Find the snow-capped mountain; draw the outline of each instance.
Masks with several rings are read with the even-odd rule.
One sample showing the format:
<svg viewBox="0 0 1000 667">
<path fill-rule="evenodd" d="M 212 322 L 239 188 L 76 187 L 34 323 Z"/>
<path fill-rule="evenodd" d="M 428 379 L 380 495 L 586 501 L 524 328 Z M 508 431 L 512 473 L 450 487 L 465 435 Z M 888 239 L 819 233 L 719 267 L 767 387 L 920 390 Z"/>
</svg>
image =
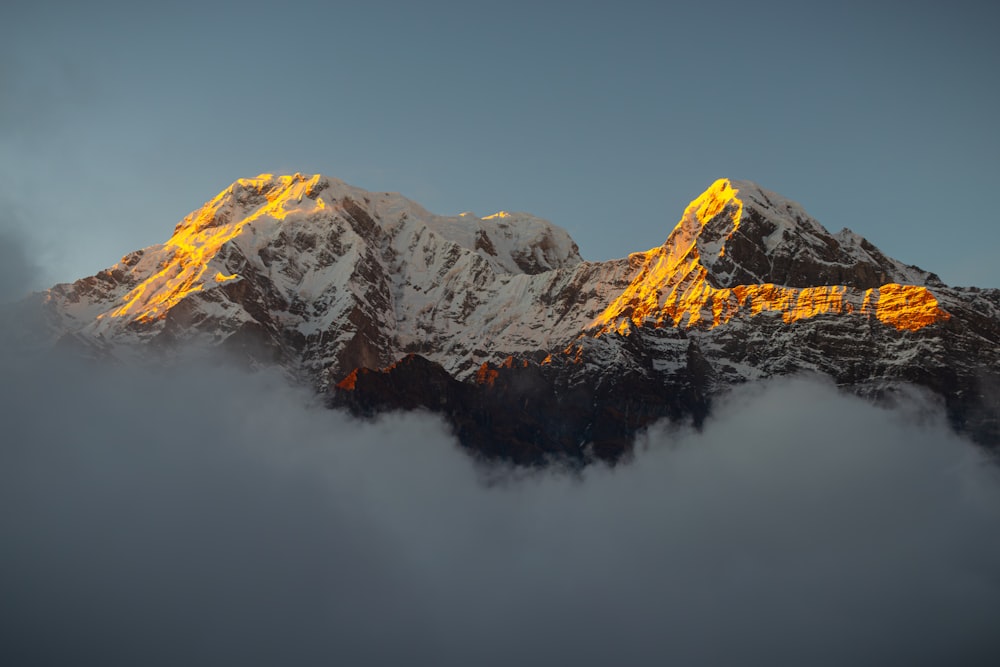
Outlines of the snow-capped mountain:
<svg viewBox="0 0 1000 667">
<path fill-rule="evenodd" d="M 484 362 L 569 341 L 603 305 L 622 279 L 615 267 L 582 263 L 576 246 L 564 230 L 528 214 L 500 212 L 482 219 L 468 213 L 453 217 L 436 216 L 397 194 L 365 192 L 334 179 L 297 175 L 239 180 L 180 223 L 167 243 L 134 252 L 96 276 L 51 289 L 46 298 L 62 330 L 91 346 L 121 351 L 122 345 L 195 341 L 254 347 L 258 353 L 299 365 L 309 376 L 338 378 L 356 366 L 384 366 L 408 352 L 427 353 L 456 373 L 467 373 Z M 548 306 L 574 285 L 604 285 L 595 289 L 587 315 L 560 322 L 558 307 Z"/>
<path fill-rule="evenodd" d="M 617 458 L 627 451 L 634 432 L 661 417 L 703 419 L 714 396 L 735 384 L 804 370 L 822 373 L 855 392 L 884 399 L 897 387 L 912 382 L 940 395 L 954 424 L 987 445 L 1000 444 L 997 420 L 1000 383 L 1000 291 L 948 288 L 933 274 L 891 259 L 849 229 L 832 235 L 795 203 L 749 182 L 719 180 L 692 202 L 662 246 L 612 262 L 585 262 L 565 230 L 526 213 L 438 217 L 398 194 L 368 192 L 328 177 L 297 175 L 239 180 L 179 223 L 166 243 L 133 252 L 97 275 L 51 288 L 41 298 L 54 340 L 74 343 L 96 353 L 124 357 L 154 349 L 163 354 L 193 343 L 234 351 L 256 363 L 277 363 L 330 396 L 330 402 L 367 414 L 393 408 L 425 408 L 445 414 L 465 444 L 484 453 L 529 462 L 550 456 Z"/>
</svg>

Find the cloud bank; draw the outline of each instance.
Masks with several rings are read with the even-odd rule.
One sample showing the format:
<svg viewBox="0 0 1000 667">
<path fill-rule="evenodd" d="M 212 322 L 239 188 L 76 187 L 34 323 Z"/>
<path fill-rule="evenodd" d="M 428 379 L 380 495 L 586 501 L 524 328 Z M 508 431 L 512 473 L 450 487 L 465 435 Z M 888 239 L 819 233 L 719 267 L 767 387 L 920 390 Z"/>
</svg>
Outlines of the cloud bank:
<svg viewBox="0 0 1000 667">
<path fill-rule="evenodd" d="M 323 409 L 276 376 L 190 366 L 170 371 L 6 359 L 0 393 L 4 441 L 0 453 L 0 663 L 23 665 L 254 665 L 765 664 L 993 664 L 1000 654 L 1000 485 L 995 468 L 943 426 L 940 416 L 913 400 L 894 412 L 877 409 L 814 380 L 786 380 L 729 399 L 700 433 L 663 426 L 640 437 L 636 460 L 616 468 L 593 467 L 580 474 L 485 470 L 462 452 L 441 422 L 426 415 L 389 415 L 372 425 Z"/>
</svg>

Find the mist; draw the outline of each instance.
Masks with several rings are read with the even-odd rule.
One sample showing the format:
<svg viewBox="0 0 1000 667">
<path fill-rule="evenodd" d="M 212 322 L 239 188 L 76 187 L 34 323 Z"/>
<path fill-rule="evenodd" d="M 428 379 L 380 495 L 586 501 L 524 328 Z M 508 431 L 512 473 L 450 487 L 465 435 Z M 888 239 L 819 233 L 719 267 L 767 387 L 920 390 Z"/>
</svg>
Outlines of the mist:
<svg viewBox="0 0 1000 667">
<path fill-rule="evenodd" d="M 996 469 L 973 447 L 950 433 L 933 405 L 916 395 L 891 411 L 875 408 L 816 379 L 792 378 L 728 397 L 700 432 L 662 424 L 639 437 L 635 459 L 614 469 L 596 465 L 581 472 L 512 470 L 478 463 L 461 449 L 442 421 L 425 414 L 390 414 L 370 424 L 321 407 L 310 394 L 274 375 L 187 363 L 169 370 L 52 359 L 45 361 L 3 360 L 0 489 L 0 663 L 17 665 L 538 664 L 764 663 L 775 664 L 992 664 L 1000 654 L 1000 488 Z"/>
<path fill-rule="evenodd" d="M 41 273 L 39 266 L 31 259 L 32 255 L 29 249 L 30 242 L 19 221 L 13 218 L 8 209 L 0 219 L 0 305 L 9 304 L 26 296 L 31 289 L 37 288 Z M 9 203 L 0 198 L 0 204 L 9 209 Z M 0 323 L 0 329 L 7 328 Z"/>
</svg>

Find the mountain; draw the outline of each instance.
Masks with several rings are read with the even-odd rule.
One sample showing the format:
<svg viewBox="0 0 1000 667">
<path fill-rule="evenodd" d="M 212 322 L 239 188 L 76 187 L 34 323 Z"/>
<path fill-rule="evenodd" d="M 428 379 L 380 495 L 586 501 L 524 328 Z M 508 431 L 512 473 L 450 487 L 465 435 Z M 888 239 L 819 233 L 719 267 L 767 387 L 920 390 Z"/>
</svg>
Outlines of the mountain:
<svg viewBox="0 0 1000 667">
<path fill-rule="evenodd" d="M 534 464 L 551 458 L 616 460 L 628 454 L 634 434 L 660 418 L 701 422 L 710 411 L 713 399 L 737 384 L 804 371 L 827 375 L 846 390 L 884 402 L 911 384 L 927 389 L 942 400 L 953 427 L 989 447 L 1000 446 L 1000 290 L 947 287 L 933 274 L 890 258 L 849 229 L 831 234 L 794 202 L 747 182 L 719 179 L 690 204 L 662 246 L 609 262 L 585 262 L 565 230 L 526 213 L 438 217 L 398 194 L 368 192 L 329 177 L 297 175 L 240 179 L 179 223 L 166 243 L 133 252 L 97 275 L 57 286 L 38 296 L 51 341 L 103 356 L 169 355 L 192 344 L 209 346 L 257 364 L 277 364 L 326 395 L 330 404 L 367 416 L 394 409 L 426 409 L 445 416 L 465 446 L 486 456 Z"/>
</svg>

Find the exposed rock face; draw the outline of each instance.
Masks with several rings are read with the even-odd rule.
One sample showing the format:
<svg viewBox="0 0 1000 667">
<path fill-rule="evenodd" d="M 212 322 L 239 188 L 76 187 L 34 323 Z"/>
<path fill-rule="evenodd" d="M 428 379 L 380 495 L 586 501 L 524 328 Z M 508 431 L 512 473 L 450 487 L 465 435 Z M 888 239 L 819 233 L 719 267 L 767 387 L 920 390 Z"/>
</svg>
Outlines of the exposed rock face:
<svg viewBox="0 0 1000 667">
<path fill-rule="evenodd" d="M 829 234 L 796 204 L 751 184 L 720 180 L 693 202 L 664 245 L 642 254 L 642 269 L 626 290 L 608 306 L 595 323 L 605 330 L 624 330 L 633 325 L 720 326 L 738 315 L 756 316 L 764 312 L 779 312 L 786 324 L 828 313 L 873 316 L 893 326 L 914 330 L 949 318 L 925 284 L 941 285 L 934 275 L 889 259 L 865 241 L 847 230 L 836 236 Z"/>
<path fill-rule="evenodd" d="M 549 462 L 580 463 L 596 458 L 615 461 L 629 454 L 634 433 L 662 418 L 680 419 L 691 418 L 699 425 L 708 412 L 708 397 L 695 377 L 699 369 L 680 368 L 671 373 L 675 391 L 665 396 L 657 377 L 630 368 L 616 378 L 581 378 L 580 368 L 570 360 L 541 364 L 509 357 L 498 365 L 486 363 L 466 383 L 454 379 L 439 365 L 418 355 L 410 355 L 383 370 L 356 369 L 334 388 L 329 399 L 333 407 L 345 407 L 360 415 L 371 416 L 390 410 L 425 410 L 441 414 L 451 423 L 461 442 L 482 456 L 510 460 L 523 465 Z"/>
<path fill-rule="evenodd" d="M 828 375 L 847 390 L 885 401 L 904 383 L 928 388 L 943 400 L 953 425 L 988 446 L 1000 446 L 1000 291 L 948 288 L 933 274 L 891 259 L 848 229 L 831 235 L 796 204 L 751 183 L 719 180 L 691 204 L 662 246 L 611 262 L 585 263 L 565 231 L 527 214 L 435 216 L 397 194 L 371 193 L 322 176 L 266 176 L 238 181 L 180 223 L 167 243 L 135 252 L 95 276 L 49 289 L 44 298 L 53 337 L 105 354 L 125 356 L 155 347 L 164 354 L 190 342 L 221 346 L 257 363 L 278 364 L 329 394 L 329 402 L 368 416 L 389 409 L 426 409 L 446 416 L 465 445 L 482 454 L 530 464 L 556 458 L 584 461 L 592 457 L 615 460 L 628 453 L 634 433 L 661 418 L 702 420 L 714 396 L 736 384 L 804 370 Z"/>
</svg>

